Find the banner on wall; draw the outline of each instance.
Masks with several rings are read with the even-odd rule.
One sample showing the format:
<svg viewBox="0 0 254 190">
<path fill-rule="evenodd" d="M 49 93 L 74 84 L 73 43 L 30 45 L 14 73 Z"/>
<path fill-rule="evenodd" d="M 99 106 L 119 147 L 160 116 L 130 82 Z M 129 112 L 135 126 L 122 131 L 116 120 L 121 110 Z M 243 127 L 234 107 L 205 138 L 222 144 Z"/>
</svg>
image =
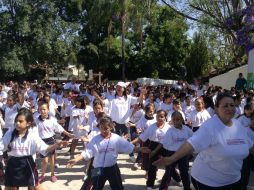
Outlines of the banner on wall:
<svg viewBox="0 0 254 190">
<path fill-rule="evenodd" d="M 254 86 L 254 49 L 253 49 L 249 51 L 248 60 L 248 67 L 247 82 L 247 88 L 252 88 L 253 90 Z"/>
</svg>

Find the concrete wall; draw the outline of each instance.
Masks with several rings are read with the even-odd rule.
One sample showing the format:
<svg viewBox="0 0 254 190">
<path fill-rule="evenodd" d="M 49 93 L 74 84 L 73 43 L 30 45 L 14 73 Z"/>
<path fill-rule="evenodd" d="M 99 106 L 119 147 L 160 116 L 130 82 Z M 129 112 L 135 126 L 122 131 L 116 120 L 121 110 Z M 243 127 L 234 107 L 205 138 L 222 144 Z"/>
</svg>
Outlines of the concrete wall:
<svg viewBox="0 0 254 190">
<path fill-rule="evenodd" d="M 209 79 L 209 84 L 212 85 L 220 86 L 225 89 L 229 89 L 234 86 L 235 86 L 235 82 L 238 77 L 238 76 L 239 73 L 243 73 L 244 78 L 247 79 L 247 65 L 245 65 L 240 67 L 239 67 L 221 75 L 219 75 L 215 77 Z"/>
</svg>

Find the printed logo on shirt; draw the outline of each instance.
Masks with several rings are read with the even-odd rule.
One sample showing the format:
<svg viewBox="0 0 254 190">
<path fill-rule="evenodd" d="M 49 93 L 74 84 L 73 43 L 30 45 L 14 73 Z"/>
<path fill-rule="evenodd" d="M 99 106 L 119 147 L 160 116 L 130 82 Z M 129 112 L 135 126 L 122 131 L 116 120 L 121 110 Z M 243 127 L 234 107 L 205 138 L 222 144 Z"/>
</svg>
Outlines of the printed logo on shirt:
<svg viewBox="0 0 254 190">
<path fill-rule="evenodd" d="M 244 139 L 227 139 L 226 141 L 228 145 L 237 145 L 246 144 L 246 143 Z"/>
<path fill-rule="evenodd" d="M 12 151 L 18 151 L 23 152 L 28 151 L 28 147 L 12 147 Z"/>
</svg>

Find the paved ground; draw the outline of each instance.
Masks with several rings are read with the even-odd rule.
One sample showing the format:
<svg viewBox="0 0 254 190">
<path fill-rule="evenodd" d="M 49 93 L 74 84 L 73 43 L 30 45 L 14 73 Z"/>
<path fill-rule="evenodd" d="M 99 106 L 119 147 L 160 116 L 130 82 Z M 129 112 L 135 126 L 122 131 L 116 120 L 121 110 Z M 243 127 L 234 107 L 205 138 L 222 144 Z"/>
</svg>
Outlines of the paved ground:
<svg viewBox="0 0 254 190">
<path fill-rule="evenodd" d="M 84 175 L 83 169 L 84 163 L 82 162 L 70 169 L 65 167 L 69 157 L 67 153 L 67 149 L 63 149 L 59 154 L 58 159 L 59 157 L 60 168 L 56 169 L 56 174 L 59 180 L 55 183 L 50 182 L 50 175 L 48 172 L 46 180 L 43 184 L 45 190 L 79 190 L 83 182 L 82 180 Z M 145 184 L 144 171 L 140 170 L 134 171 L 131 170 L 132 163 L 128 159 L 128 155 L 119 155 L 118 163 L 124 180 L 124 184 L 125 190 L 146 190 Z M 249 190 L 254 190 L 254 176 L 252 172 L 252 176 L 250 182 Z M 172 190 L 181 190 L 184 188 L 172 185 L 169 189 Z M 157 179 L 160 180 L 163 174 L 163 170 L 159 170 Z M 107 184 L 104 190 L 108 190 L 110 189 Z M 21 190 L 24 190 L 28 188 L 21 188 Z M 157 186 L 159 181 L 156 181 Z"/>
</svg>

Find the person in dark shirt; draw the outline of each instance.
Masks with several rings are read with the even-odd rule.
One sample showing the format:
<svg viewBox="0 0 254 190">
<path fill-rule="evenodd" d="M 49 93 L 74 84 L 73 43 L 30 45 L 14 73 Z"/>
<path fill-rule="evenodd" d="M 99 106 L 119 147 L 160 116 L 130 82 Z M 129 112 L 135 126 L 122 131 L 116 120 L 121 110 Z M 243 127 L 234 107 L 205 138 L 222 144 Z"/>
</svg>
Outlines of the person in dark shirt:
<svg viewBox="0 0 254 190">
<path fill-rule="evenodd" d="M 238 91 L 245 89 L 245 88 L 247 84 L 247 82 L 245 78 L 244 78 L 242 73 L 239 73 L 239 77 L 237 78 L 235 86 L 236 90 L 240 90 Z"/>
</svg>

